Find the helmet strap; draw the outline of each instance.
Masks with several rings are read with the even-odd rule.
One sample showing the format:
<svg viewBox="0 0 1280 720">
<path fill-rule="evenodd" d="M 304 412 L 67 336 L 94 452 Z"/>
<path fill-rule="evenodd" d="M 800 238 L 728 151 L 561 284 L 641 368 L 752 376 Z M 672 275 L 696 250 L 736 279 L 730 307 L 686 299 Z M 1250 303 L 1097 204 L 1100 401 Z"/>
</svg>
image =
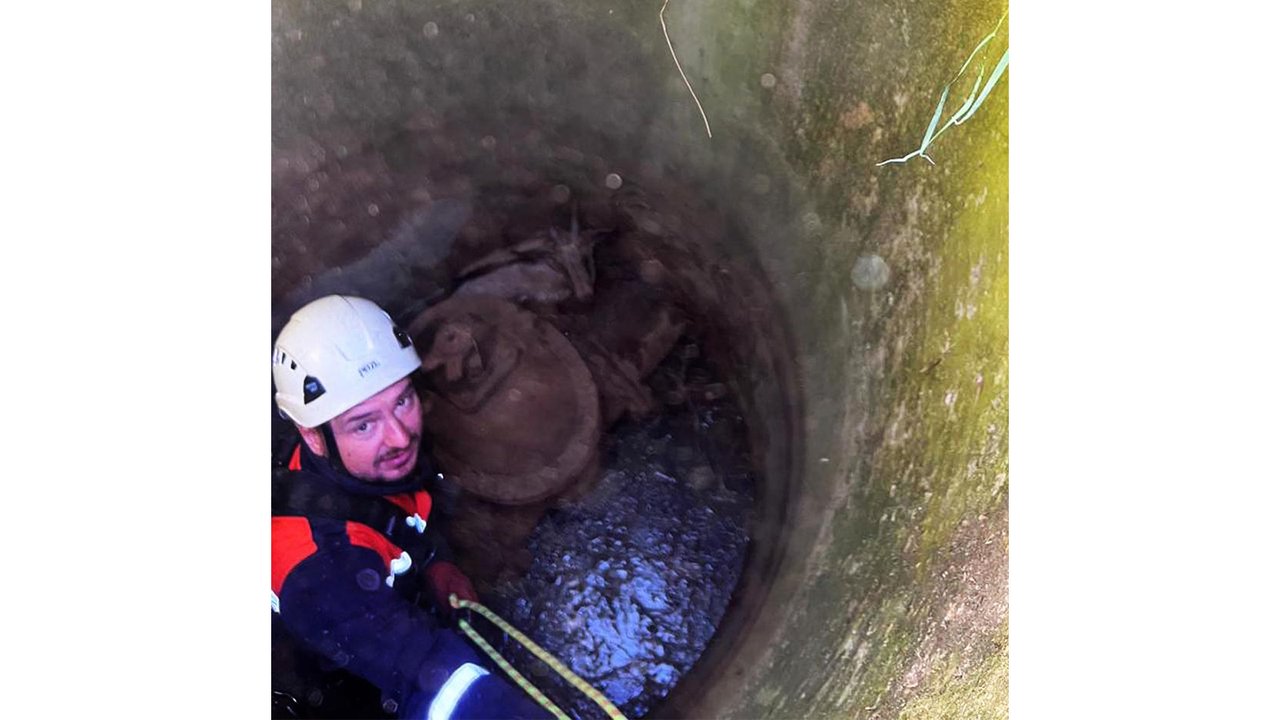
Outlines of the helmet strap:
<svg viewBox="0 0 1280 720">
<path fill-rule="evenodd" d="M 325 422 L 321 427 L 322 434 L 324 438 L 328 451 L 328 455 L 327 459 L 333 468 L 341 473 L 350 474 L 347 470 L 341 458 L 340 452 L 331 426 L 331 422 Z"/>
</svg>

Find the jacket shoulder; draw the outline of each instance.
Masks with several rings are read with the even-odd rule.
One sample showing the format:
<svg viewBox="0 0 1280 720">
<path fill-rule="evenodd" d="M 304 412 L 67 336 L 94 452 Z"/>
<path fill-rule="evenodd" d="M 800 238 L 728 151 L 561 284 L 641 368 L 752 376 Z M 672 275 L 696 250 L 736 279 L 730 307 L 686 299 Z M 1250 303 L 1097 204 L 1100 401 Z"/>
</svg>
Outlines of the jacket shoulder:
<svg viewBox="0 0 1280 720">
<path fill-rule="evenodd" d="M 285 579 L 298 564 L 318 551 L 310 521 L 304 517 L 272 517 L 272 575 L 271 584 L 273 593 L 278 596 Z"/>
</svg>

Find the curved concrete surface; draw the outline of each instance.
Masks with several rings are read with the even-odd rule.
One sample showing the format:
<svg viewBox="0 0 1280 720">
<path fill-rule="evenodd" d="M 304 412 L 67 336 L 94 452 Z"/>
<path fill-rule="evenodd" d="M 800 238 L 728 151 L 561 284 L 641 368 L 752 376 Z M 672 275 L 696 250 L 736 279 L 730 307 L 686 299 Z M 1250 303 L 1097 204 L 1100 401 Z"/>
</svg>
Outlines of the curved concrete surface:
<svg viewBox="0 0 1280 720">
<path fill-rule="evenodd" d="M 981 39 L 997 27 L 1005 6 L 984 0 L 860 3 L 839 0 L 675 2 L 664 13 L 672 45 L 707 115 L 712 138 L 674 62 L 658 16 L 662 3 L 556 1 L 349 2 L 275 2 L 273 12 L 273 317 L 276 327 L 306 299 L 332 291 L 362 292 L 404 316 L 444 290 L 449 262 L 510 240 L 511 226 L 543 227 L 564 217 L 567 187 L 588 219 L 604 221 L 621 206 L 635 225 L 652 230 L 655 247 L 724 340 L 719 352 L 739 368 L 732 384 L 749 415 L 763 482 L 744 581 L 710 648 L 654 715 L 696 717 L 983 717 L 1007 715 L 1007 77 L 997 82 L 972 118 L 940 135 L 924 158 L 876 167 L 919 148 L 944 88 L 954 80 L 943 123 L 988 79 L 1008 42 L 1006 25 L 958 79 L 956 75 Z"/>
</svg>

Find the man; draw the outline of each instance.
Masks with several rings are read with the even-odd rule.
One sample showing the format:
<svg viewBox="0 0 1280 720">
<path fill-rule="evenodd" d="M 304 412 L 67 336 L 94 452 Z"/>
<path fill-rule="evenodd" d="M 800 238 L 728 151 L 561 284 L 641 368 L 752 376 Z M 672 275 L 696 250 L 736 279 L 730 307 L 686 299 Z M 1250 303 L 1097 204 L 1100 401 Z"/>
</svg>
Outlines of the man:
<svg viewBox="0 0 1280 720">
<path fill-rule="evenodd" d="M 426 482 L 434 473 L 427 458 L 418 454 L 423 446 L 421 400 L 410 378 L 421 363 L 409 337 L 374 302 L 335 295 L 316 300 L 295 313 L 279 334 L 272 357 L 277 406 L 301 435 L 286 472 L 277 473 L 273 483 L 272 554 L 272 607 L 285 631 L 331 667 L 344 669 L 369 681 L 382 692 L 382 709 L 399 716 L 419 718 L 546 717 L 546 713 L 492 671 L 464 639 L 439 621 L 452 613 L 447 596 L 476 600 L 470 581 L 451 561 L 447 545 L 438 531 Z M 435 613 L 421 607 L 433 602 Z"/>
</svg>

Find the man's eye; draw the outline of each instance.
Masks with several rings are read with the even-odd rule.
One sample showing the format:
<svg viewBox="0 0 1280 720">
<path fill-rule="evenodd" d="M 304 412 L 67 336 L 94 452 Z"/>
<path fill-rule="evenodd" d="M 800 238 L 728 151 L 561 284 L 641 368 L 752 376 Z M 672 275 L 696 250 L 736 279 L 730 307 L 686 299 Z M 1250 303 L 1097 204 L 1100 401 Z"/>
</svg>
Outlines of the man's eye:
<svg viewBox="0 0 1280 720">
<path fill-rule="evenodd" d="M 370 423 L 366 421 L 361 423 L 354 428 L 354 431 L 361 434 L 366 433 L 372 427 Z"/>
<path fill-rule="evenodd" d="M 404 396 L 398 401 L 398 406 L 402 407 L 406 407 L 410 405 L 413 400 L 413 396 Z"/>
</svg>

